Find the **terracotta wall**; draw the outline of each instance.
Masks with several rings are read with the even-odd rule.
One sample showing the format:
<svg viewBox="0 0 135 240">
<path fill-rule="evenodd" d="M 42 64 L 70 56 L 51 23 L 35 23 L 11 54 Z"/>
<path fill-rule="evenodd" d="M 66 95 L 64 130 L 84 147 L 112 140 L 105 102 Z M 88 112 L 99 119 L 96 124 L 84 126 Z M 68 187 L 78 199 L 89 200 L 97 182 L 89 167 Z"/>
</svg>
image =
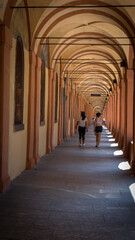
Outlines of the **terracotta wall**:
<svg viewBox="0 0 135 240">
<path fill-rule="evenodd" d="M 15 104 L 14 100 L 15 92 L 15 67 L 16 47 L 16 39 L 13 38 L 13 45 L 11 50 L 10 61 L 10 67 L 11 65 L 10 72 L 10 112 L 9 133 L 9 144 L 8 163 L 9 175 L 11 179 L 13 179 L 21 173 L 26 167 L 26 161 L 27 141 L 27 129 L 28 99 L 28 91 L 29 85 L 28 87 L 29 79 L 29 55 L 28 51 L 24 48 L 24 70 L 25 68 L 24 75 L 24 107 L 23 116 L 24 130 L 16 132 L 14 129 L 14 120 Z"/>
</svg>

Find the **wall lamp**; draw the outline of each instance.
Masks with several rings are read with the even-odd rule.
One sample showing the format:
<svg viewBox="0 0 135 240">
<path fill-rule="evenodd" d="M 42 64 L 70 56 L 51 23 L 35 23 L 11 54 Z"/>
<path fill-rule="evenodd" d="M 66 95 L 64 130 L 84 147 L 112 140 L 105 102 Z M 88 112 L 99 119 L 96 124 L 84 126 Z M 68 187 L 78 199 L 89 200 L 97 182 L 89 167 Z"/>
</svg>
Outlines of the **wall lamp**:
<svg viewBox="0 0 135 240">
<path fill-rule="evenodd" d="M 117 80 L 115 78 L 113 81 L 114 84 L 117 84 Z"/>
<path fill-rule="evenodd" d="M 123 67 L 127 67 L 127 64 L 125 60 L 124 59 L 121 63 L 120 61 L 120 66 Z"/>
</svg>

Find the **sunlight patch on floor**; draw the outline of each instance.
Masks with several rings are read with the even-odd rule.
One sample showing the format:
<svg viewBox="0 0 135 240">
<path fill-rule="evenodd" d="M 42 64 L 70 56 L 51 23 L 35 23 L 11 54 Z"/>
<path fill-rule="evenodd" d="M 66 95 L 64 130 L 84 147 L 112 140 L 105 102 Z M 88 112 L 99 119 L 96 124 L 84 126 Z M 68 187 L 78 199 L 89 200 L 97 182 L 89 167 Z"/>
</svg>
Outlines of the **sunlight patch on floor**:
<svg viewBox="0 0 135 240">
<path fill-rule="evenodd" d="M 112 136 L 114 135 L 110 135 L 106 137 L 111 138 L 114 137 Z"/>
<path fill-rule="evenodd" d="M 128 161 L 124 162 L 121 162 L 118 166 L 119 169 L 124 171 L 125 170 L 129 170 L 131 168 L 128 162 Z"/>
<path fill-rule="evenodd" d="M 111 142 L 115 142 L 115 140 L 116 139 L 112 138 L 107 141 Z"/>
<path fill-rule="evenodd" d="M 113 143 L 109 145 L 111 146 L 109 147 L 118 147 L 118 143 Z"/>
<path fill-rule="evenodd" d="M 114 151 L 113 155 L 114 153 L 114 156 L 122 156 L 123 155 L 123 151 L 121 150 L 116 150 L 118 151 Z"/>
<path fill-rule="evenodd" d="M 107 131 L 106 130 L 107 135 L 111 134 L 111 132 Z"/>
<path fill-rule="evenodd" d="M 130 185 L 129 188 L 134 201 L 135 203 L 135 183 L 134 183 Z"/>
</svg>

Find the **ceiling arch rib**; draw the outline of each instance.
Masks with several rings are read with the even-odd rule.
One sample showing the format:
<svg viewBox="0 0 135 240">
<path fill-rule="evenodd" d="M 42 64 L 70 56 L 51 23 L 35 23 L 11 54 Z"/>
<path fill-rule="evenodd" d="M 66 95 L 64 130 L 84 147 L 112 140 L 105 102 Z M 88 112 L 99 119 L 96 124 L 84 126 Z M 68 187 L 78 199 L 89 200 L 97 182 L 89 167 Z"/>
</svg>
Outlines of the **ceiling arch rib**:
<svg viewBox="0 0 135 240">
<path fill-rule="evenodd" d="M 117 59 L 119 62 L 118 64 L 116 60 L 115 60 L 113 56 L 108 53 L 104 52 L 100 50 L 101 51 L 97 51 L 88 49 L 86 50 L 87 49 L 83 50 L 82 50 L 73 55 L 70 56 L 69 61 L 73 59 L 78 59 L 82 60 L 86 58 L 86 59 L 88 58 L 92 60 L 97 60 L 97 58 L 102 61 L 115 63 L 115 66 L 117 66 L 117 70 L 119 78 L 121 79 L 121 70 L 119 64 L 121 60 L 121 58 Z M 63 77 L 65 72 L 66 72 L 68 68 L 68 64 L 65 63 L 63 67 L 62 77 Z M 68 59 L 67 60 L 68 62 Z"/>
<path fill-rule="evenodd" d="M 132 19 L 132 13 L 125 8 L 120 7 L 120 1 L 110 0 L 108 4 L 107 0 L 100 1 L 98 0 L 75 0 L 77 1 L 64 0 L 54 1 L 46 0 L 46 8 L 38 11 L 38 15 L 35 15 L 34 24 L 31 20 L 31 48 L 36 54 L 40 55 L 41 50 L 44 46 L 46 44 L 50 54 L 49 58 L 50 60 L 49 65 L 53 70 L 61 69 L 61 78 L 68 77 L 69 83 L 75 84 L 79 94 L 82 94 L 95 111 L 102 111 L 105 105 L 106 99 L 110 97 L 111 93 L 110 88 L 113 92 L 116 86 L 113 81 L 115 78 L 118 85 L 122 77 L 123 73 L 120 63 L 124 59 L 128 64 L 129 48 L 130 44 L 133 44 L 135 39 L 130 37 L 134 36 L 135 28 Z M 35 5 L 44 4 L 44 0 L 35 0 L 31 1 L 27 1 L 28 6 L 30 6 L 34 3 Z M 30 20 L 33 13 L 33 9 L 29 9 Z M 113 3 L 119 4 L 119 7 L 111 7 Z M 21 2 L 22 5 L 24 1 L 18 0 L 13 3 Z M 48 8 L 52 6 L 54 8 Z"/>
<path fill-rule="evenodd" d="M 42 32 L 41 30 L 40 37 L 41 35 L 43 40 L 44 37 L 47 37 L 51 31 L 53 31 L 55 26 L 60 22 L 62 21 L 62 27 L 66 18 L 67 19 L 74 16 L 75 15 L 89 13 L 94 12 L 91 10 L 80 10 L 76 11 L 71 13 L 71 12 L 67 14 L 64 14 L 66 15 L 59 18 L 50 25 L 46 31 L 42 33 Z M 129 32 L 130 26 L 127 30 L 126 25 L 125 23 L 125 25 L 122 23 L 125 22 L 125 19 L 123 19 L 123 21 L 124 22 L 120 22 L 120 20 L 109 14 L 108 13 L 104 15 L 104 13 L 103 12 L 95 11 L 94 14 L 100 15 L 102 16 L 103 14 L 103 17 L 107 20 L 103 20 L 106 22 L 110 22 L 110 18 L 112 20 L 113 24 L 117 26 L 121 29 L 123 28 L 123 30 L 126 34 L 127 32 L 127 36 L 132 34 Z M 39 44 L 43 41 L 40 39 L 37 39 L 37 44 L 36 44 L 38 48 L 36 51 L 36 49 L 34 50 L 38 53 L 40 53 L 41 49 L 41 44 Z M 131 39 L 131 42 L 133 42 L 133 39 Z M 63 20 L 64 18 L 64 22 Z M 81 19 L 81 16 L 80 17 Z M 132 33 L 133 35 L 133 32 Z M 35 37 L 36 39 L 36 36 Z"/>
<path fill-rule="evenodd" d="M 92 65 L 85 65 L 87 66 L 82 65 L 82 66 L 80 65 L 76 67 L 76 69 L 75 67 L 73 71 L 70 72 L 72 73 L 68 72 L 69 78 L 71 78 L 72 80 L 72 75 L 74 79 L 74 76 L 77 74 L 78 75 L 80 72 L 81 76 L 82 79 L 83 74 L 87 75 L 89 78 L 89 76 L 93 77 L 92 76 L 95 78 L 95 74 L 97 76 L 98 72 L 100 75 L 105 75 L 110 83 L 112 87 L 113 78 L 114 80 L 115 76 L 115 75 L 110 68 L 107 68 L 109 67 L 105 65 L 104 67 L 104 64 L 100 70 L 100 68 L 96 68 L 100 66 L 98 65 L 97 64 L 95 69 L 93 68 L 94 69 L 87 68 Z M 79 78 L 78 77 L 78 76 L 75 77 Z"/>
<path fill-rule="evenodd" d="M 98 78 L 98 80 L 95 78 L 89 78 L 87 81 L 86 79 L 79 82 L 81 83 L 78 84 L 78 88 L 81 88 L 81 86 L 85 86 L 88 82 L 89 86 L 93 83 L 95 83 L 96 85 L 97 82 L 100 83 L 100 84 L 105 86 L 107 91 L 107 95 L 108 93 L 109 95 L 108 84 L 110 84 L 110 88 L 109 89 L 112 87 L 110 83 L 104 78 Z"/>
<path fill-rule="evenodd" d="M 134 27 L 132 23 L 128 17 L 127 18 L 127 14 L 124 14 L 120 9 L 116 8 L 110 8 L 109 10 L 109 3 L 107 8 L 102 9 L 103 11 L 96 10 L 90 9 L 83 9 L 83 6 L 81 10 L 79 9 L 75 11 L 72 11 L 75 9 L 69 8 L 65 10 L 64 8 L 59 9 L 61 8 L 56 9 L 50 13 L 51 15 L 48 14 L 48 16 L 43 18 L 43 16 L 41 16 L 41 19 L 43 19 L 40 24 L 39 24 L 34 36 L 33 40 L 32 49 L 35 45 L 35 41 L 40 41 L 34 38 L 37 36 L 44 36 L 44 37 L 49 35 L 50 30 L 65 18 L 65 19 L 80 13 L 80 14 L 91 13 L 101 17 L 103 14 L 104 19 L 107 18 L 109 22 L 110 18 L 113 24 L 118 26 L 121 30 L 123 27 L 123 31 L 129 35 L 129 36 L 133 35 L 134 29 Z M 88 1 L 82 0 L 84 1 L 79 1 L 71 2 L 69 3 L 73 6 L 78 5 L 80 6 L 86 4 L 91 4 L 89 3 L 93 1 Z M 105 4 L 105 2 L 98 1 L 94 1 L 94 5 L 98 5 Z M 48 18 L 50 22 L 50 25 L 45 32 L 41 30 L 48 26 Z M 50 20 L 53 16 L 53 19 L 52 24 Z M 68 12 L 69 13 L 64 14 L 64 12 Z M 61 17 L 59 13 L 60 13 L 61 10 Z M 55 22 L 54 19 L 54 18 L 56 18 Z M 57 17 L 54 15 L 58 15 Z M 101 21 L 101 20 L 102 19 L 98 20 Z"/>
<path fill-rule="evenodd" d="M 96 49 L 98 47 L 102 48 L 98 50 L 100 50 L 104 48 L 106 49 L 106 52 L 111 52 L 112 50 L 118 54 L 119 52 L 119 56 L 123 59 L 126 59 L 126 57 L 124 53 L 124 51 L 117 41 L 109 39 L 112 37 L 108 37 L 108 42 L 101 38 L 105 38 L 105 35 L 104 35 L 100 33 L 99 35 L 99 33 L 95 36 L 92 35 L 91 32 L 90 32 L 85 35 L 84 33 L 80 32 L 79 33 L 72 35 L 71 34 L 70 40 L 68 36 L 64 38 L 68 38 L 60 42 L 61 45 L 56 46 L 54 50 L 54 52 L 52 56 L 52 65 L 53 67 L 56 62 L 56 60 L 54 61 L 55 57 L 56 59 L 63 55 L 64 53 L 68 48 L 68 52 L 70 47 L 71 48 L 75 47 L 74 44 L 77 44 L 77 42 L 80 41 L 82 42 L 86 38 L 85 42 L 82 43 L 78 43 L 79 44 L 80 44 L 78 48 L 80 51 L 80 48 L 83 48 L 87 46 L 91 47 L 91 49 L 95 48 Z M 74 51 L 77 51 L 77 48 L 74 48 Z M 64 44 L 68 44 L 69 45 L 64 45 Z M 108 35 L 107 33 L 106 37 L 107 39 L 107 35 Z M 89 44 L 88 42 L 89 39 Z M 80 35 L 81 37 L 79 37 Z M 82 40 L 81 39 L 82 37 Z M 76 40 L 73 40 L 74 39 Z"/>
<path fill-rule="evenodd" d="M 88 99 L 89 102 L 91 99 L 97 99 L 95 100 L 99 99 L 104 101 L 105 103 L 106 98 L 109 96 L 107 87 L 103 85 L 102 85 L 99 83 L 91 83 L 87 84 L 87 86 L 83 86 L 83 88 L 81 88 L 79 92 L 83 95 L 84 95 L 85 98 Z"/>
<path fill-rule="evenodd" d="M 77 71 L 77 69 L 81 69 L 79 70 L 83 72 L 83 68 L 85 72 L 85 67 L 88 67 L 88 72 L 90 73 L 94 73 L 95 75 L 97 71 L 98 73 L 98 70 L 102 69 L 104 72 L 104 70 L 112 76 L 112 79 L 116 78 L 115 72 L 107 65 L 103 63 L 97 62 L 84 62 L 84 64 L 81 64 L 83 63 L 77 65 L 76 69 L 74 69 L 74 71 Z M 116 72 L 117 74 L 117 69 Z M 72 72 L 71 73 L 72 75 Z"/>
</svg>

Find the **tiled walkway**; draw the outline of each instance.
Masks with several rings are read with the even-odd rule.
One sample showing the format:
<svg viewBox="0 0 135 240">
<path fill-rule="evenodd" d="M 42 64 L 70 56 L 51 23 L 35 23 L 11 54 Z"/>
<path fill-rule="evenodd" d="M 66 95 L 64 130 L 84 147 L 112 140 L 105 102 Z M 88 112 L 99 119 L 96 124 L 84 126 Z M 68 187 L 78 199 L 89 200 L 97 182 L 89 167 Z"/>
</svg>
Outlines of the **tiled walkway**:
<svg viewBox="0 0 135 240">
<path fill-rule="evenodd" d="M 95 148 L 95 138 L 91 127 L 86 135 L 86 147 L 78 147 L 78 135 L 71 138 L 60 146 L 56 147 L 52 153 L 43 157 L 35 169 L 25 171 L 17 178 L 13 181 L 11 186 L 5 194 L 0 194 L 0 240 L 135 240 L 135 203 L 131 194 L 129 187 L 135 183 L 135 178 L 130 170 L 122 170 L 123 162 L 128 161 L 121 156 L 116 155 L 120 153 L 109 133 L 105 129 L 102 135 L 100 148 Z"/>
</svg>

